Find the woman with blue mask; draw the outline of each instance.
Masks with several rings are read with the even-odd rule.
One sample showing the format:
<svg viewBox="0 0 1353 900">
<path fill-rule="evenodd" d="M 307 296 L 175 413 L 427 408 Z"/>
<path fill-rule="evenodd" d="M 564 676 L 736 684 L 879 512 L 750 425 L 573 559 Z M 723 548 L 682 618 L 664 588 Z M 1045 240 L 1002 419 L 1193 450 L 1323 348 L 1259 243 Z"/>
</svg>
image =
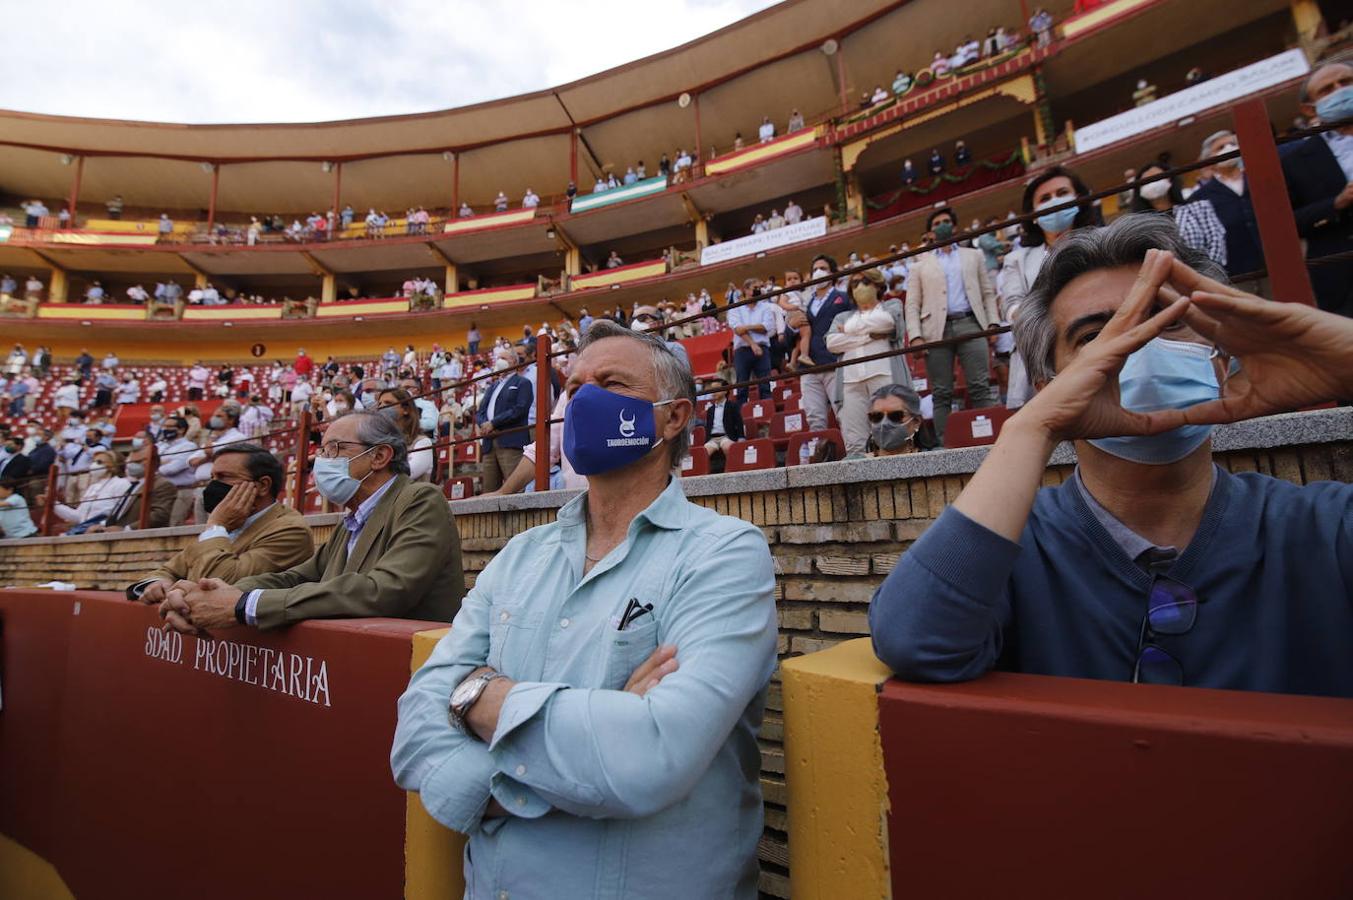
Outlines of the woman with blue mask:
<svg viewBox="0 0 1353 900">
<path fill-rule="evenodd" d="M 1055 166 L 1043 171 L 1026 185 L 1020 213 L 1028 216 L 1039 210 L 1050 210 L 1023 224 L 1018 247 L 1006 254 L 995 283 L 1003 315 L 1002 324 L 1012 324 L 1017 319 L 1020 302 L 1032 287 L 1049 253 L 1062 237 L 1073 229 L 1101 223 L 1098 210 L 1088 203 L 1057 210 L 1051 208 L 1091 194 L 1087 185 L 1072 171 L 1062 166 Z M 1011 352 L 1006 405 L 1012 409 L 1019 408 L 1032 397 L 1033 391 L 1024 362 L 1011 339 L 998 343 L 998 352 Z"/>
<path fill-rule="evenodd" d="M 394 422 L 402 432 L 407 447 L 411 481 L 430 481 L 435 458 L 432 439 L 420 431 L 419 424 L 419 412 L 409 391 L 402 388 L 392 388 L 380 392 L 376 401 L 376 411 Z"/>
<path fill-rule="evenodd" d="M 1004 428 L 982 465 L 954 503 L 904 556 L 875 597 L 870 620 L 878 654 L 906 678 L 945 681 L 970 679 L 993 667 L 1051 675 L 1239 690 L 1353 696 L 1353 580 L 1347 564 L 1353 556 L 1353 484 L 1313 481 L 1304 486 L 1256 472 L 1233 474 L 1213 462 L 1213 427 L 1353 398 L 1353 321 L 1297 303 L 1273 303 L 1228 286 L 1219 266 L 1183 242 L 1169 218 L 1139 213 L 1065 236 L 1042 269 L 1016 326 L 1017 339 L 1039 392 Z M 1053 451 L 1063 440 L 1073 442 L 1078 466 L 1058 486 L 1042 488 Z M 1300 420 L 1255 424 L 1256 428 L 1301 428 Z"/>
</svg>

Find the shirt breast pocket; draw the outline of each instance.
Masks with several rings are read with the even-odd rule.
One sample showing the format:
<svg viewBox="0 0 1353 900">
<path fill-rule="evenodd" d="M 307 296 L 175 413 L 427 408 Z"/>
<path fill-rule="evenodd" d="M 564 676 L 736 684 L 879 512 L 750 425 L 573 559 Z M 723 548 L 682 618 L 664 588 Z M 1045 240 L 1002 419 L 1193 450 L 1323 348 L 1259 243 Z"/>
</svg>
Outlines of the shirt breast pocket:
<svg viewBox="0 0 1353 900">
<path fill-rule="evenodd" d="M 511 674 L 504 666 L 504 659 L 511 663 L 513 653 L 520 654 L 529 638 L 532 627 L 531 614 L 524 603 L 495 605 L 490 611 L 489 630 L 489 647 L 486 665 L 505 674 Z"/>
<path fill-rule="evenodd" d="M 606 632 L 604 677 L 601 685 L 603 689 L 622 690 L 632 674 L 657 648 L 658 636 L 658 624 L 650 614 L 622 631 L 609 627 Z"/>
</svg>

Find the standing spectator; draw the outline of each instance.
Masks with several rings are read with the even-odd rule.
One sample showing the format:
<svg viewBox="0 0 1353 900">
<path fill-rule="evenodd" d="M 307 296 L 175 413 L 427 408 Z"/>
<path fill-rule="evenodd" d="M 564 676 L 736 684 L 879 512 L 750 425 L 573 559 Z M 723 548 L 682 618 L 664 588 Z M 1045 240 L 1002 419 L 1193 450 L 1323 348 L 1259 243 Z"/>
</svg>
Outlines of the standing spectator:
<svg viewBox="0 0 1353 900">
<path fill-rule="evenodd" d="M 1154 161 L 1142 167 L 1136 185 L 1130 192 L 1132 199 L 1129 210 L 1136 213 L 1159 213 L 1169 215 L 1174 219 L 1186 244 L 1202 251 L 1212 260 L 1225 267 L 1227 259 L 1226 250 L 1226 231 L 1210 202 L 1203 199 L 1185 202 L 1178 175 L 1143 184 L 1146 179 L 1163 174 L 1167 170 Z"/>
<path fill-rule="evenodd" d="M 620 267 L 624 265 L 623 261 L 616 251 L 612 249 L 605 263 L 605 268 L 612 269 Z"/>
<path fill-rule="evenodd" d="M 44 286 L 42 281 L 35 275 L 29 275 L 25 282 L 25 299 L 34 301 L 39 300 Z"/>
<path fill-rule="evenodd" d="M 165 241 L 169 240 L 172 236 L 174 228 L 174 224 L 167 213 L 161 213 L 158 222 L 158 231 L 160 236 L 160 240 Z"/>
<path fill-rule="evenodd" d="M 639 180 L 637 174 L 632 166 L 628 167 L 624 176 L 623 177 L 623 184 L 628 186 L 635 183 Z"/>
<path fill-rule="evenodd" d="M 764 117 L 758 130 L 759 142 L 764 144 L 774 139 L 775 135 L 775 127 L 769 117 Z"/>
<path fill-rule="evenodd" d="M 341 217 L 342 229 L 345 231 L 350 228 L 354 220 L 355 212 L 351 204 L 346 204 L 341 213 Z"/>
<path fill-rule="evenodd" d="M 26 217 L 26 226 L 31 229 L 40 227 L 41 218 L 48 216 L 49 210 L 41 200 L 34 199 L 23 204 L 22 207 Z"/>
<path fill-rule="evenodd" d="M 85 299 L 88 304 L 95 305 L 100 305 L 104 302 L 106 295 L 105 291 L 98 279 L 94 279 L 86 290 L 85 295 Z"/>
<path fill-rule="evenodd" d="M 469 353 L 471 357 L 478 355 L 481 341 L 481 335 L 475 323 L 471 321 L 467 334 L 467 344 Z"/>
<path fill-rule="evenodd" d="M 791 133 L 796 131 L 801 130 L 805 127 L 805 121 L 803 116 L 798 109 L 792 109 L 787 126 L 787 132 Z"/>
<path fill-rule="evenodd" d="M 256 438 L 266 434 L 274 415 L 272 409 L 264 404 L 261 396 L 254 394 L 250 398 L 248 403 L 241 412 L 239 427 L 242 433 L 247 437 Z"/>
<path fill-rule="evenodd" d="M 217 383 L 217 387 L 215 392 L 218 397 L 225 398 L 230 396 L 235 378 L 234 371 L 228 363 L 223 363 L 217 371 L 215 376 Z"/>
<path fill-rule="evenodd" d="M 314 366 L 313 359 L 308 356 L 304 348 L 299 348 L 295 359 L 292 366 L 298 377 L 304 378 L 308 378 L 312 371 Z"/>
<path fill-rule="evenodd" d="M 727 382 L 716 377 L 707 382 L 704 394 L 712 400 L 706 410 L 704 423 L 706 436 L 704 447 L 711 459 L 717 455 L 726 455 L 732 444 L 745 438 L 745 428 L 738 402 L 731 402 Z"/>
<path fill-rule="evenodd" d="M 963 167 L 971 165 L 972 161 L 972 156 L 964 140 L 956 140 L 954 160 L 956 167 Z"/>
<path fill-rule="evenodd" d="M 188 401 L 199 401 L 203 399 L 207 383 L 210 377 L 210 370 L 202 364 L 201 360 L 197 360 L 188 373 Z"/>
<path fill-rule="evenodd" d="M 33 355 L 32 362 L 32 371 L 39 379 L 46 379 L 49 373 L 52 357 L 51 352 L 49 347 L 43 345 L 38 347 Z"/>
<path fill-rule="evenodd" d="M 787 317 L 787 327 L 796 330 L 806 325 L 811 327 L 810 356 L 814 365 L 823 365 L 836 362 L 838 357 L 827 349 L 826 338 L 836 317 L 854 309 L 852 302 L 837 286 L 836 275 L 838 268 L 835 258 L 820 254 L 811 262 L 811 280 L 817 282 L 800 293 L 804 296 L 804 307 L 802 313 L 790 313 Z M 837 404 L 837 370 L 829 370 L 824 372 L 803 374 L 800 378 L 803 408 L 811 429 L 816 431 L 825 430 L 829 423 L 828 410 Z"/>
<path fill-rule="evenodd" d="M 950 243 L 915 259 L 912 266 L 905 308 L 908 336 L 912 345 L 979 334 L 1000 322 L 995 291 L 980 251 Z M 938 440 L 943 443 L 946 421 L 952 409 L 955 357 L 963 367 L 967 383 L 969 408 L 992 406 L 987 340 L 978 337 L 925 351 L 927 376 L 934 401 L 934 422 Z M 947 242 L 953 235 L 958 221 L 953 210 L 947 207 L 931 212 L 926 226 L 936 242 Z"/>
<path fill-rule="evenodd" d="M 790 225 L 796 224 L 802 220 L 804 215 L 802 208 L 796 204 L 793 200 L 789 200 L 785 208 L 783 216 L 785 224 Z"/>
<path fill-rule="evenodd" d="M 770 336 L 775 327 L 775 320 L 770 303 L 762 301 L 754 279 L 749 279 L 744 284 L 744 294 L 751 302 L 728 311 L 727 322 L 733 333 L 734 364 L 737 382 L 744 382 L 752 378 L 762 378 L 770 376 Z M 749 389 L 746 385 L 738 389 L 738 402 L 747 402 Z"/>
<path fill-rule="evenodd" d="M 538 207 L 540 203 L 540 198 L 532 189 L 528 187 L 522 201 L 522 208 L 532 209 Z"/>
<path fill-rule="evenodd" d="M 168 385 L 163 373 L 155 375 L 155 376 L 148 389 L 149 397 L 151 401 L 156 403 L 163 402 L 166 393 L 168 389 Z"/>
<path fill-rule="evenodd" d="M 96 394 L 91 406 L 91 410 L 105 409 L 112 405 L 114 391 L 118 386 L 118 381 L 110 369 L 102 369 L 95 379 Z"/>
<path fill-rule="evenodd" d="M 108 216 L 111 220 L 120 220 L 124 207 L 124 202 L 121 195 L 117 194 L 105 203 Z"/>
<path fill-rule="evenodd" d="M 65 418 L 80 407 L 79 394 L 79 379 L 75 374 L 70 374 L 65 377 L 64 383 L 53 392 L 51 401 L 57 412 L 59 418 Z"/>
<path fill-rule="evenodd" d="M 570 202 L 576 198 L 578 191 L 577 184 L 573 181 L 569 181 L 566 190 L 566 199 Z"/>
<path fill-rule="evenodd" d="M 28 363 L 28 357 L 27 353 L 21 344 L 16 343 L 13 348 L 6 361 L 5 370 L 5 374 L 14 377 L 20 375 L 25 367 Z"/>
<path fill-rule="evenodd" d="M 121 383 L 116 388 L 116 401 L 119 406 L 129 405 L 138 403 L 140 399 L 140 383 L 132 372 L 127 372 L 122 375 Z"/>
<path fill-rule="evenodd" d="M 1039 7 L 1029 21 L 1029 28 L 1036 38 L 1036 45 L 1040 48 L 1048 47 L 1051 43 L 1052 39 L 1053 18 L 1047 10 Z"/>
<path fill-rule="evenodd" d="M 0 298 L 8 298 L 13 296 L 17 291 L 17 281 L 8 273 L 4 273 L 0 278 Z"/>
<path fill-rule="evenodd" d="M 504 212 L 508 210 L 509 201 L 507 196 L 504 192 L 500 190 L 495 198 L 494 207 L 496 212 Z"/>
<path fill-rule="evenodd" d="M 886 280 L 876 267 L 850 276 L 850 289 L 857 310 L 835 318 L 826 339 L 827 350 L 839 355 L 843 363 L 889 351 L 897 347 L 899 334 L 905 327 L 903 306 L 897 299 L 883 300 Z M 837 397 L 841 411 L 841 422 L 848 458 L 866 455 L 870 434 L 868 413 L 874 393 L 890 384 L 910 385 L 912 381 L 903 356 L 842 365 L 837 374 Z"/>
<path fill-rule="evenodd" d="M 915 185 L 919 178 L 919 174 L 916 170 L 911 159 L 909 158 L 904 161 L 901 177 L 901 184 L 905 187 L 909 187 Z"/>
<path fill-rule="evenodd" d="M 580 316 L 578 324 L 578 329 L 581 334 L 585 335 L 587 331 L 591 326 L 593 318 L 589 313 L 586 307 L 580 308 Z"/>
<path fill-rule="evenodd" d="M 1205 200 L 1211 203 L 1226 232 L 1227 271 L 1237 289 L 1267 297 L 1271 294 L 1268 277 L 1254 278 L 1252 274 L 1266 267 L 1255 216 L 1241 159 L 1237 157 L 1212 167 L 1212 177 L 1189 197 L 1190 202 Z M 1202 144 L 1200 159 L 1237 151 L 1238 145 L 1234 132 L 1224 129 L 1209 136 Z M 1241 281 L 1235 279 L 1245 275 L 1252 276 Z"/>
<path fill-rule="evenodd" d="M 459 208 L 458 213 L 458 218 L 469 218 L 475 215 L 473 208 L 466 202 L 462 201 Z"/>
<path fill-rule="evenodd" d="M 928 165 L 930 174 L 937 176 L 945 172 L 946 166 L 944 158 L 937 148 L 933 148 L 930 156 Z"/>
<path fill-rule="evenodd" d="M 1300 97 L 1303 113 L 1324 125 L 1344 120 L 1345 126 L 1308 137 L 1282 155 L 1282 162 L 1299 232 L 1307 242 L 1307 257 L 1313 259 L 1353 248 L 1353 66 L 1337 63 L 1319 67 L 1305 80 Z M 1319 308 L 1346 316 L 1353 316 L 1353 259 L 1336 263 L 1311 266 L 1309 270 Z"/>
<path fill-rule="evenodd" d="M 106 370 L 116 369 L 120 365 L 120 361 L 115 352 L 110 350 L 105 356 L 102 362 L 102 368 Z"/>
<path fill-rule="evenodd" d="M 29 473 L 30 477 L 47 476 L 49 469 L 57 460 L 56 448 L 52 445 L 53 433 L 51 429 L 30 425 L 30 438 L 33 445 L 24 452 L 29 461 Z"/>
<path fill-rule="evenodd" d="M 661 154 L 659 162 L 659 176 L 665 178 L 671 176 L 671 163 L 666 153 L 665 152 Z"/>
<path fill-rule="evenodd" d="M 493 366 L 500 374 L 491 384 L 480 403 L 476 418 L 480 425 L 482 478 L 485 492 L 497 490 L 518 465 L 522 457 L 524 447 L 532 437 L 525 428 L 534 399 L 529 381 L 516 372 L 507 370 L 511 364 L 500 357 Z M 499 436 L 499 433 L 510 429 L 522 429 Z"/>
</svg>

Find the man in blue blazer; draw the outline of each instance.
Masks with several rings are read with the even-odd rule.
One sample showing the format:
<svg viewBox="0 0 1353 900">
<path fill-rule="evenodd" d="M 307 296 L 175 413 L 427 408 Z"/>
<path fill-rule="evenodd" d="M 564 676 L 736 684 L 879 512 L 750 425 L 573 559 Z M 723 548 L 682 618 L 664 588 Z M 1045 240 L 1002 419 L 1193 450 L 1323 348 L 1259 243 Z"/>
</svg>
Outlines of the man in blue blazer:
<svg viewBox="0 0 1353 900">
<path fill-rule="evenodd" d="M 481 436 L 481 467 L 484 492 L 497 490 L 522 459 L 524 446 L 532 441 L 532 435 L 528 429 L 508 431 L 528 424 L 529 413 L 534 400 L 531 383 L 516 371 L 505 373 L 493 381 L 479 404 L 476 416 Z"/>
<path fill-rule="evenodd" d="M 1353 250 L 1353 66 L 1336 62 L 1316 69 L 1304 84 L 1300 96 L 1302 111 L 1307 117 L 1322 124 L 1346 120 L 1346 126 L 1303 139 L 1282 156 L 1282 164 L 1300 236 L 1306 240 L 1310 275 L 1319 308 L 1346 316 L 1353 316 L 1353 260 L 1321 264 L 1318 258 Z"/>
</svg>

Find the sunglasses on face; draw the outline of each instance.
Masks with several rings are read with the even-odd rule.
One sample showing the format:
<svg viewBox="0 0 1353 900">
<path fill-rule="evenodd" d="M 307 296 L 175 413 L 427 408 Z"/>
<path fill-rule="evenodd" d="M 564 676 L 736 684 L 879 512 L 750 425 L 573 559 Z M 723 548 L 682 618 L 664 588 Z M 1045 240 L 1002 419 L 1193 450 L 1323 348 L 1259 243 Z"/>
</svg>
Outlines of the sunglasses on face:
<svg viewBox="0 0 1353 900">
<path fill-rule="evenodd" d="M 878 424 L 882 422 L 885 417 L 891 422 L 895 424 L 900 424 L 908 420 L 909 416 L 905 411 L 899 411 L 895 410 L 886 412 L 876 411 L 871 411 L 867 414 L 870 424 Z"/>
</svg>

